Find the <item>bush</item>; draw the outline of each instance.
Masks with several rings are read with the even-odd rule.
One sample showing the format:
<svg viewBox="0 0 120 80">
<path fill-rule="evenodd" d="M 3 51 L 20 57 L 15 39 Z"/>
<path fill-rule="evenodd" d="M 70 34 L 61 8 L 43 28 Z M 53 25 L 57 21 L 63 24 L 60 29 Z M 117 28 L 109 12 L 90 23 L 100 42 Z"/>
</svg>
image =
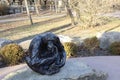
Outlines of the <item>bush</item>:
<svg viewBox="0 0 120 80">
<path fill-rule="evenodd" d="M 98 41 L 97 37 L 91 37 L 93 38 L 88 38 L 84 40 L 84 45 L 87 49 L 91 50 L 90 49 L 98 48 L 99 46 L 99 39 Z"/>
<path fill-rule="evenodd" d="M 18 45 L 16 44 L 9 44 L 5 46 L 0 49 L 0 54 L 3 58 L 4 61 L 6 65 L 13 65 L 21 63 L 23 61 L 24 53 L 23 49 Z"/>
<path fill-rule="evenodd" d="M 120 55 L 120 42 L 115 42 L 111 44 L 109 48 L 109 52 L 114 55 Z"/>
<path fill-rule="evenodd" d="M 75 43 L 69 42 L 67 42 L 63 44 L 64 46 L 64 48 L 67 54 L 67 57 L 74 56 L 78 55 L 77 54 L 77 45 Z"/>
</svg>

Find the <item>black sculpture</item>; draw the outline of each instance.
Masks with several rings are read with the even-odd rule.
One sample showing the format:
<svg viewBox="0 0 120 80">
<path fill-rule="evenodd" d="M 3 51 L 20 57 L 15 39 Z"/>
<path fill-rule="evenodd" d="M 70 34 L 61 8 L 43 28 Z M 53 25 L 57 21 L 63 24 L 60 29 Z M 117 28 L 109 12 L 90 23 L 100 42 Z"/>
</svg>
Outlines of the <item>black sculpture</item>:
<svg viewBox="0 0 120 80">
<path fill-rule="evenodd" d="M 31 42 L 30 46 L 29 47 L 28 53 L 29 53 L 26 57 L 26 62 L 29 67 L 34 71 L 40 73 L 40 74 L 45 75 L 45 74 L 48 75 L 54 74 L 60 71 L 60 68 L 65 65 L 66 59 L 66 53 L 63 46 L 60 41 L 58 37 L 55 35 L 49 32 L 41 34 L 40 34 L 35 37 Z"/>
</svg>

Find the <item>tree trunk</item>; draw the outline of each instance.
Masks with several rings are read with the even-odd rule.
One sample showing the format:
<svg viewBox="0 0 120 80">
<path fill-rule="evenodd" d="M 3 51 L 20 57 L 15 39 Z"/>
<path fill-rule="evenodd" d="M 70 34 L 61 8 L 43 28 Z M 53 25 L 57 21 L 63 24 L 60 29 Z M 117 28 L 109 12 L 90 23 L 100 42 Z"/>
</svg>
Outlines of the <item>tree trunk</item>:
<svg viewBox="0 0 120 80">
<path fill-rule="evenodd" d="M 50 1 L 50 11 L 52 11 L 52 7 L 51 0 Z"/>
<path fill-rule="evenodd" d="M 68 0 L 64 1 L 64 0 L 63 1 L 65 4 L 68 16 L 69 15 L 70 16 L 72 25 L 75 25 L 75 22 L 74 17 L 70 8 L 70 6 L 68 2 Z"/>
<path fill-rule="evenodd" d="M 56 14 L 58 12 L 57 1 L 58 0 L 55 0 L 55 8 Z"/>
<path fill-rule="evenodd" d="M 23 0 L 18 1 L 20 2 L 20 10 L 22 14 L 23 12 Z"/>
<path fill-rule="evenodd" d="M 38 4 L 40 11 L 41 9 L 41 0 L 38 0 Z"/>
<path fill-rule="evenodd" d="M 31 25 L 33 25 L 33 23 L 30 13 L 27 0 L 25 0 L 25 3 L 27 14 L 29 18 Z"/>
<path fill-rule="evenodd" d="M 35 9 L 38 16 L 39 14 L 39 10 L 38 6 L 39 2 L 38 0 L 34 0 L 35 4 Z"/>
</svg>

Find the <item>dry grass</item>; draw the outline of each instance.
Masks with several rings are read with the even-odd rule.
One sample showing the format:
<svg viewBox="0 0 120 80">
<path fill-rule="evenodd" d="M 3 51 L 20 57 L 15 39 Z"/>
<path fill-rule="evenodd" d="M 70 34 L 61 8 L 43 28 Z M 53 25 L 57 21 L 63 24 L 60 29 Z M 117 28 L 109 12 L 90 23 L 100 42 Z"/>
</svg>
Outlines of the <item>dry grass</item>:
<svg viewBox="0 0 120 80">
<path fill-rule="evenodd" d="M 23 24 L 25 23 L 21 23 L 24 21 L 10 23 L 11 25 L 15 26 L 17 26 L 11 29 L 6 30 L 4 31 L 3 29 L 0 35 L 0 37 L 9 39 L 14 40 L 18 40 L 22 38 L 38 34 L 39 33 L 45 32 L 48 31 L 56 31 L 58 27 L 58 29 L 60 29 L 65 25 L 70 24 L 70 20 L 68 18 L 67 21 L 64 17 L 62 18 L 57 19 L 50 21 L 46 22 L 43 24 L 42 24 L 38 22 L 41 20 L 36 20 L 38 23 L 35 23 L 35 24 L 31 26 L 27 24 L 27 20 L 24 26 Z M 17 25 L 20 25 L 18 28 Z M 7 25 L 6 23 L 5 25 Z"/>
<path fill-rule="evenodd" d="M 93 28 L 87 28 L 85 29 L 79 26 L 71 27 L 73 26 L 68 27 L 69 25 L 67 24 L 70 24 L 70 19 L 67 17 L 61 17 L 63 18 L 54 19 L 56 20 L 47 21 L 41 24 L 42 19 L 39 19 L 34 22 L 38 22 L 31 26 L 29 24 L 29 20 L 28 22 L 26 21 L 15 22 L 3 24 L 7 26 L 8 26 L 8 27 L 6 27 L 0 28 L 0 33 L 1 31 L 0 36 L 1 38 L 5 38 L 13 40 L 18 40 L 24 38 L 26 38 L 32 36 L 32 37 L 37 34 L 40 33 L 48 31 L 50 31 L 57 34 L 60 34 L 72 37 L 79 37 L 83 38 L 95 36 L 98 32 L 111 31 L 118 31 L 119 33 L 120 29 L 120 19 L 113 19 L 107 23 L 108 24 L 103 25 Z M 9 24 L 10 25 L 10 29 L 9 30 Z M 47 19 L 48 18 L 44 19 L 47 20 Z"/>
<path fill-rule="evenodd" d="M 113 31 L 120 32 L 120 19 L 113 19 L 113 20 L 104 25 L 93 28 L 83 28 L 79 26 L 77 26 L 75 27 L 60 33 L 61 34 L 65 34 L 63 35 L 74 37 L 78 37 L 83 38 L 96 36 L 98 33 L 98 32 L 102 33 L 100 32 Z"/>
<path fill-rule="evenodd" d="M 15 28 L 23 26 L 29 26 L 30 25 L 30 21 L 28 20 L 24 20 L 22 21 L 18 21 L 5 23 L 0 23 L 0 31 L 7 30 L 8 28 L 8 30 L 12 28 Z M 39 19 L 33 19 L 33 22 L 36 23 L 49 20 L 53 18 L 39 18 L 41 19 L 37 18 Z"/>
</svg>

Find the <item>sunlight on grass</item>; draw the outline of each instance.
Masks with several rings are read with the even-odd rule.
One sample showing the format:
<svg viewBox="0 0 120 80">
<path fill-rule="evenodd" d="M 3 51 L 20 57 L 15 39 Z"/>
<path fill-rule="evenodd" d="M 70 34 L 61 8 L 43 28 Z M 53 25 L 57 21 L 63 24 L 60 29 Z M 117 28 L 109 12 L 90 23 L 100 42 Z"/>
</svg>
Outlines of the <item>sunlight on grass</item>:
<svg viewBox="0 0 120 80">
<path fill-rule="evenodd" d="M 23 28 L 24 26 L 26 26 L 26 25 L 30 25 L 30 21 L 29 20 L 15 21 L 16 22 L 0 23 L 0 31 L 2 31 L 7 29 L 11 29 L 11 28 L 18 28 L 18 27 L 22 27 Z M 55 17 L 51 18 L 48 17 L 48 18 L 38 18 L 38 19 L 33 19 L 33 21 L 34 23 L 38 23 L 43 21 L 47 21 L 51 19 L 54 19 Z M 23 27 L 22 26 L 23 26 Z"/>
<path fill-rule="evenodd" d="M 120 19 L 115 18 L 111 18 L 110 21 L 106 22 L 108 23 L 100 26 L 98 26 L 94 28 L 87 28 L 83 29 L 82 27 L 78 26 L 73 28 L 60 33 L 61 34 L 62 34 L 72 37 L 77 37 L 84 38 L 96 36 L 98 32 L 112 31 L 116 31 L 120 32 Z"/>
<path fill-rule="evenodd" d="M 24 38 L 26 38 L 32 36 L 32 37 L 37 34 L 48 31 L 50 31 L 56 34 L 67 35 L 65 36 L 76 37 L 84 38 L 89 37 L 96 36 L 98 32 L 113 31 L 120 31 L 120 19 L 116 18 L 111 18 L 107 19 L 106 23 L 107 22 L 108 23 L 98 26 L 97 26 L 94 28 L 87 28 L 83 29 L 79 24 L 79 26 L 71 27 L 73 26 L 63 27 L 66 25 L 70 24 L 70 18 L 66 17 L 61 17 L 63 18 L 59 18 L 55 20 L 48 21 L 42 24 L 41 24 L 39 20 L 35 20 L 38 22 L 31 26 L 29 25 L 20 26 L 22 27 L 17 27 L 13 29 L 8 30 L 4 32 L 3 31 L 1 35 L 0 33 L 0 37 L 9 39 L 14 40 L 18 40 Z"/>
<path fill-rule="evenodd" d="M 58 21 L 46 22 L 46 24 L 39 25 L 41 24 L 37 23 L 31 26 L 23 26 L 22 28 L 10 30 L 6 32 L 3 32 L 1 35 L 0 33 L 0 37 L 2 37 L 13 40 L 17 40 L 22 38 L 34 35 L 44 32 L 48 31 L 55 28 L 59 28 L 67 24 L 70 24 L 70 20 L 68 19 L 62 18 Z"/>
</svg>

